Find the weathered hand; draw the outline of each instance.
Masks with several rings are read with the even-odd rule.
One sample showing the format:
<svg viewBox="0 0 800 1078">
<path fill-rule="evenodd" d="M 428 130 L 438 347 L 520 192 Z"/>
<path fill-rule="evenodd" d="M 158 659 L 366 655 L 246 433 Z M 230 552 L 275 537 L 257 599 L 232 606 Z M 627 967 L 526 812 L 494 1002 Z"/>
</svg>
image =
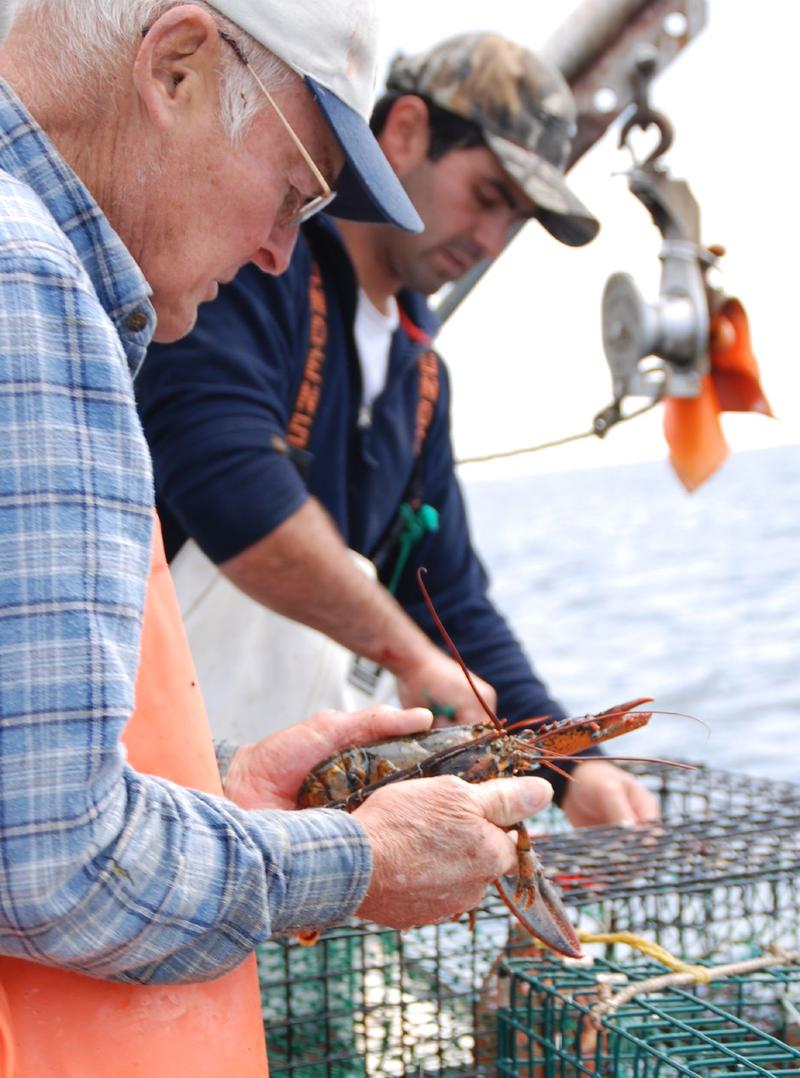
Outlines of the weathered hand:
<svg viewBox="0 0 800 1078">
<path fill-rule="evenodd" d="M 456 662 L 433 645 L 423 661 L 404 671 L 395 671 L 397 679 L 399 700 L 404 707 L 429 706 L 433 703 L 454 709 L 453 722 L 466 725 L 487 721 L 487 716 L 472 691 L 463 672 Z M 495 711 L 497 701 L 496 692 L 489 684 L 472 673 L 473 680 L 490 710 Z M 436 720 L 433 726 L 448 725 L 448 720 Z"/>
<path fill-rule="evenodd" d="M 225 781 L 225 795 L 241 807 L 248 809 L 265 808 L 294 809 L 300 784 L 312 768 L 334 752 L 349 746 L 366 744 L 386 738 L 424 731 L 430 728 L 432 717 L 430 710 L 422 708 L 404 710 L 381 706 L 352 713 L 331 710 L 318 713 L 302 723 L 270 735 L 257 742 L 240 746 L 232 759 Z"/>
<path fill-rule="evenodd" d="M 516 872 L 517 856 L 515 841 L 503 830 L 546 807 L 553 793 L 549 783 L 537 778 L 502 779 L 474 785 L 453 776 L 407 780 L 378 790 L 353 814 L 368 832 L 372 848 L 373 872 L 368 892 L 357 915 L 393 928 L 406 929 L 410 926 L 446 920 L 478 905 L 489 883 L 502 875 Z"/>
<path fill-rule="evenodd" d="M 660 815 L 658 803 L 654 795 L 631 775 L 607 761 L 595 759 L 579 763 L 572 772 L 573 781 L 567 783 L 565 795 L 561 807 L 574 827 L 602 825 L 627 825 L 658 820 Z"/>
</svg>

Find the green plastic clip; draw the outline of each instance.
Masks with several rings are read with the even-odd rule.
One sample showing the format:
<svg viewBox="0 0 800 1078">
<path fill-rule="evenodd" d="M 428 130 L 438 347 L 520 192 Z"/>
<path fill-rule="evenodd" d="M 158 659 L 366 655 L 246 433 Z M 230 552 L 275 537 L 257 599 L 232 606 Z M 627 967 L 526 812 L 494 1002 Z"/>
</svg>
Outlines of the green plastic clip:
<svg viewBox="0 0 800 1078">
<path fill-rule="evenodd" d="M 456 710 L 455 706 L 449 706 L 438 704 L 434 699 L 429 692 L 425 691 L 425 695 L 427 699 L 427 706 L 432 713 L 435 719 L 439 717 L 443 717 L 451 720 L 455 718 Z"/>
<path fill-rule="evenodd" d="M 435 533 L 439 527 L 439 513 L 432 505 L 424 504 L 416 511 L 408 502 L 404 502 L 400 505 L 399 512 L 403 527 L 398 539 L 399 547 L 398 554 L 388 587 L 390 593 L 395 594 L 401 576 L 414 545 L 427 533 Z"/>
<path fill-rule="evenodd" d="M 432 506 L 424 503 L 417 511 L 407 502 L 402 502 L 399 511 L 403 527 L 398 539 L 399 547 L 398 554 L 388 587 L 389 592 L 394 594 L 413 547 L 426 533 L 435 533 L 439 527 L 439 512 Z M 451 720 L 455 715 L 455 708 L 437 704 L 427 693 L 429 706 L 435 717 L 445 717 Z"/>
</svg>

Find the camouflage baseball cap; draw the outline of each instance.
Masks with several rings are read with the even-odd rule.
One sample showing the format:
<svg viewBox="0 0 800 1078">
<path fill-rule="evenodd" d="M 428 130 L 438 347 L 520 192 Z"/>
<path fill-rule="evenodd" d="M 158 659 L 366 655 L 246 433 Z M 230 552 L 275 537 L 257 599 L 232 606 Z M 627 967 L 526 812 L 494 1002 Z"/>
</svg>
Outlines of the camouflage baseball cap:
<svg viewBox="0 0 800 1078">
<path fill-rule="evenodd" d="M 470 33 L 450 38 L 427 52 L 413 56 L 399 56 L 392 62 L 386 84 L 387 91 L 420 95 L 436 105 L 475 123 L 505 171 L 539 208 L 538 219 L 553 236 L 572 247 L 590 243 L 600 228 L 597 220 L 570 189 L 563 177 L 576 127 L 576 108 L 571 90 L 559 71 L 532 52 L 496 34 Z"/>
</svg>

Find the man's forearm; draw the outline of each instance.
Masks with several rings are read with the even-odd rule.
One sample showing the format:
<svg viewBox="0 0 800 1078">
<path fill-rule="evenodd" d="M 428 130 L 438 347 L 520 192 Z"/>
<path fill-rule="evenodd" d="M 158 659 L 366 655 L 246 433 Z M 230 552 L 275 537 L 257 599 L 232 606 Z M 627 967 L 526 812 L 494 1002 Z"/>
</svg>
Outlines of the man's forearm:
<svg viewBox="0 0 800 1078">
<path fill-rule="evenodd" d="M 386 667 L 398 680 L 398 696 L 403 707 L 430 706 L 431 701 L 454 708 L 459 721 L 469 723 L 481 721 L 483 712 L 459 666 L 440 649 L 436 647 L 387 590 L 355 565 L 335 528 L 318 502 L 311 499 L 266 537 L 219 567 L 231 581 L 253 598 L 281 614 L 324 633 L 343 646 Z M 481 695 L 492 708 L 496 700 L 494 689 L 479 680 Z"/>
<path fill-rule="evenodd" d="M 277 932 L 339 923 L 360 905 L 371 877 L 371 855 L 367 835 L 352 816 L 332 810 L 242 812 L 234 804 L 126 770 L 105 811 L 84 828 L 51 828 L 56 837 L 26 862 L 20 858 L 4 879 L 0 904 L 0 951 L 103 978 L 146 983 L 177 983 L 212 979 L 237 966 L 262 940 Z M 11 858 L 13 844 L 8 841 L 7 857 Z"/>
<path fill-rule="evenodd" d="M 266 537 L 220 566 L 227 577 L 251 597 L 285 616 L 303 623 L 329 636 L 345 647 L 383 665 L 398 674 L 422 661 L 434 646 L 383 586 L 360 570 L 353 561 L 336 529 L 316 499 L 310 500 Z"/>
</svg>

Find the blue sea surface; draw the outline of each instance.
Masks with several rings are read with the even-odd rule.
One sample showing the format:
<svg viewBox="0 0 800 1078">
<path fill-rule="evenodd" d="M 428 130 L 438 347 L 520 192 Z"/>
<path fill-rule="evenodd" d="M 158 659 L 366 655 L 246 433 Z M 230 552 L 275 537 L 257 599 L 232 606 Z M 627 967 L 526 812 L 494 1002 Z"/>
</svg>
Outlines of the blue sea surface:
<svg viewBox="0 0 800 1078">
<path fill-rule="evenodd" d="M 464 483 L 475 542 L 492 577 L 492 594 L 551 691 L 572 715 L 594 712 L 635 697 L 654 696 L 656 708 L 697 717 L 703 724 L 682 717 L 655 715 L 646 729 L 607 747 L 608 751 L 690 760 L 733 771 L 800 782 L 800 445 L 736 453 L 713 478 L 689 497 L 663 462 L 584 471 L 484 480 L 474 473 Z"/>
</svg>

